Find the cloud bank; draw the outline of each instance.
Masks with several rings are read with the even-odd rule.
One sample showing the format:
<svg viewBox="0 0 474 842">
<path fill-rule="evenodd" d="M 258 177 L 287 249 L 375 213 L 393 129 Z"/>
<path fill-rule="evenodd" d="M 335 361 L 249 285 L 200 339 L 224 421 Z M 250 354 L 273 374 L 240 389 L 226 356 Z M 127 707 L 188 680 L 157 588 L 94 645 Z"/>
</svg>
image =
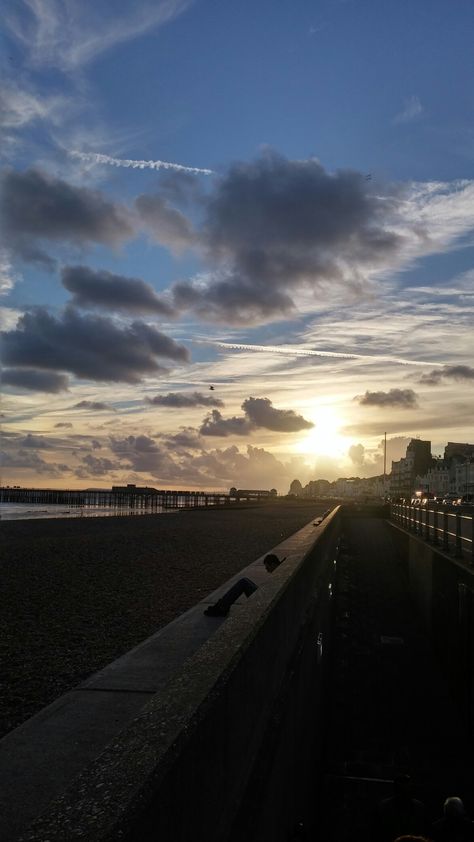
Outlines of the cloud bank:
<svg viewBox="0 0 474 842">
<path fill-rule="evenodd" d="M 196 391 L 190 394 L 176 393 L 169 393 L 166 395 L 159 395 L 152 398 L 147 397 L 146 402 L 152 405 L 173 408 L 188 408 L 201 406 L 224 407 L 223 401 L 212 396 L 208 396 Z"/>
<path fill-rule="evenodd" d="M 250 397 L 242 403 L 242 408 L 252 424 L 256 427 L 262 427 L 269 430 L 280 432 L 297 432 L 314 427 L 313 423 L 304 419 L 303 417 L 292 410 L 278 409 L 274 408 L 270 399 L 266 398 L 256 398 Z"/>
<path fill-rule="evenodd" d="M 200 434 L 204 436 L 218 436 L 225 437 L 231 435 L 247 435 L 254 430 L 261 428 L 279 432 L 291 433 L 312 428 L 314 424 L 306 420 L 292 410 L 283 410 L 274 408 L 270 399 L 249 397 L 241 404 L 245 416 L 235 416 L 225 419 L 218 410 L 214 410 L 204 420 L 199 430 Z"/>
<path fill-rule="evenodd" d="M 66 375 L 50 371 L 44 371 L 26 368 L 21 369 L 3 369 L 1 379 L 4 385 L 37 392 L 57 393 L 68 389 L 68 379 Z"/>
<path fill-rule="evenodd" d="M 360 173 L 342 170 L 330 175 L 316 160 L 290 161 L 270 151 L 254 162 L 234 164 L 223 177 L 217 180 L 207 202 L 205 219 L 201 233 L 201 241 L 212 270 L 207 286 L 189 282 L 177 283 L 174 289 L 176 306 L 193 309 L 203 317 L 238 324 L 255 323 L 289 315 L 294 308 L 294 293 L 301 286 L 316 291 L 325 283 L 358 282 L 364 270 L 384 265 L 402 247 L 403 237 L 390 224 L 396 197 L 376 195 Z"/>
<path fill-rule="evenodd" d="M 465 382 L 474 381 L 474 368 L 466 365 L 447 366 L 440 369 L 436 369 L 420 377 L 419 382 L 426 385 L 437 385 L 444 380 L 450 380 L 458 382 Z"/>
<path fill-rule="evenodd" d="M 64 266 L 61 272 L 61 280 L 64 287 L 73 295 L 72 302 L 75 306 L 83 308 L 100 308 L 128 313 L 142 314 L 146 313 L 173 316 L 175 312 L 169 304 L 158 296 L 152 286 L 142 280 L 119 275 L 103 270 L 95 270 L 81 265 L 76 266 Z"/>
<path fill-rule="evenodd" d="M 417 407 L 417 394 L 411 389 L 402 389 L 392 388 L 388 392 L 380 391 L 373 391 L 375 392 L 366 391 L 364 395 L 354 398 L 363 406 L 388 407 L 409 408 L 413 408 Z"/>
<path fill-rule="evenodd" d="M 70 306 L 57 318 L 48 313 L 43 307 L 22 315 L 15 330 L 2 332 L 2 357 L 5 364 L 12 367 L 68 372 L 80 378 L 98 381 L 137 383 L 146 375 L 155 375 L 166 371 L 156 357 L 177 363 L 185 363 L 190 358 L 187 349 L 153 327 L 139 321 L 126 325 L 117 324 L 111 319 L 101 316 L 80 314 Z"/>
<path fill-rule="evenodd" d="M 134 235 L 128 211 L 120 205 L 105 199 L 99 191 L 73 185 L 39 170 L 31 169 L 24 172 L 7 171 L 2 178 L 0 204 L 0 215 L 9 249 L 23 260 L 40 264 L 47 268 L 54 268 L 55 262 L 37 243 L 43 240 L 65 242 L 79 247 L 91 243 L 115 246 Z"/>
<path fill-rule="evenodd" d="M 315 160 L 291 161 L 271 151 L 252 162 L 232 164 L 222 176 L 214 178 L 210 192 L 201 201 L 204 217 L 195 239 L 207 268 L 191 280 L 181 280 L 173 285 L 174 302 L 178 309 L 192 311 L 203 320 L 238 325 L 251 325 L 293 317 L 301 302 L 308 308 L 324 304 L 339 289 L 361 296 L 374 285 L 383 283 L 387 277 L 409 267 L 420 257 L 446 250 L 462 235 L 473 229 L 472 210 L 474 181 L 411 183 L 401 185 L 375 184 L 356 171 L 342 170 L 330 174 Z"/>
<path fill-rule="evenodd" d="M 95 411 L 115 411 L 113 407 L 108 404 L 104 402 L 96 401 L 92 401 L 85 399 L 73 405 L 72 409 L 85 409 Z"/>
</svg>

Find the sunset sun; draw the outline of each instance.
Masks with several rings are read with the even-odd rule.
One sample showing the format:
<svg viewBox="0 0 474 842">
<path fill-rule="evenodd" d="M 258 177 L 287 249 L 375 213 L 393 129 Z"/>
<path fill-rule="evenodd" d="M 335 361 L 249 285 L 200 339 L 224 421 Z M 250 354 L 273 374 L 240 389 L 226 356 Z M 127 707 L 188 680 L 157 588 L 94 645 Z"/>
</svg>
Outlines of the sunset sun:
<svg viewBox="0 0 474 842">
<path fill-rule="evenodd" d="M 315 426 L 304 434 L 295 446 L 296 452 L 309 455 L 325 456 L 329 458 L 340 458 L 346 454 L 352 441 L 341 434 L 340 430 L 343 426 L 343 421 L 336 411 L 330 407 L 320 407 L 309 415 Z"/>
</svg>

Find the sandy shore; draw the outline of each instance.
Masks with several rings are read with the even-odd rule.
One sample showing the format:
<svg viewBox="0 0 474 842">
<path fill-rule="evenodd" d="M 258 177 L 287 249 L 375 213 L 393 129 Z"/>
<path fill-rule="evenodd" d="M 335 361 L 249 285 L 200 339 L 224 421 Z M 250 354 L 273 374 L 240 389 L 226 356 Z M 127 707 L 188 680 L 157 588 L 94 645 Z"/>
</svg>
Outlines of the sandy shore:
<svg viewBox="0 0 474 842">
<path fill-rule="evenodd" d="M 0 736 L 106 664 L 155 632 L 249 563 L 307 523 L 327 507 L 296 501 L 281 501 L 260 506 L 184 511 L 173 514 L 106 518 L 3 522 L 0 526 L 0 592 L 3 596 L 0 623 Z"/>
</svg>

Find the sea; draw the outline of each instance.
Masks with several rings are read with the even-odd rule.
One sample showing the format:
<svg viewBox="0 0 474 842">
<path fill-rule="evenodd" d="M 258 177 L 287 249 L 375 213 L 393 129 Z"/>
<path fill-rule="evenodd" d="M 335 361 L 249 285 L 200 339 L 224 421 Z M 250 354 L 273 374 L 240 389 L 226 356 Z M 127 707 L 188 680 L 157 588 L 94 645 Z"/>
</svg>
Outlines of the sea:
<svg viewBox="0 0 474 842">
<path fill-rule="evenodd" d="M 0 519 L 4 521 L 11 520 L 29 520 L 67 518 L 111 517 L 135 515 L 142 515 L 170 513 L 178 510 L 174 509 L 155 506 L 151 508 L 130 508 L 122 506 L 72 506 L 23 503 L 0 503 Z"/>
</svg>

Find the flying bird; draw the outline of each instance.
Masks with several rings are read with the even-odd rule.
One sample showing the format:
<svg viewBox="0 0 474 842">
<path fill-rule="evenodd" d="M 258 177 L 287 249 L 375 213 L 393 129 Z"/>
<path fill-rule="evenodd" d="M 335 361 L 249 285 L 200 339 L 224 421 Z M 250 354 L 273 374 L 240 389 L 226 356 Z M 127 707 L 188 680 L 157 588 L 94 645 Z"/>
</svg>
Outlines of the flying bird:
<svg viewBox="0 0 474 842">
<path fill-rule="evenodd" d="M 214 391 L 214 387 L 215 386 L 211 385 L 209 386 L 209 390 L 210 390 Z"/>
</svg>

